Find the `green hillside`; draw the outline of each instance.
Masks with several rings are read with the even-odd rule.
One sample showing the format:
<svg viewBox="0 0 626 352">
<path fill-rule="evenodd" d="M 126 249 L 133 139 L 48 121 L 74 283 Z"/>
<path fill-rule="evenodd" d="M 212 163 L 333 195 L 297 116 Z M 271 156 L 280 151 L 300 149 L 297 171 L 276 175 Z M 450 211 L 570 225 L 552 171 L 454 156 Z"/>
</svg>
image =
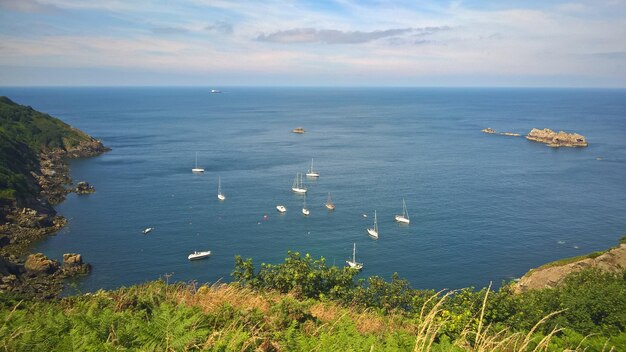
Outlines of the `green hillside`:
<svg viewBox="0 0 626 352">
<path fill-rule="evenodd" d="M 590 270 L 572 275 L 560 288 L 528 292 L 516 295 L 506 286 L 497 291 L 465 289 L 452 292 L 437 292 L 412 289 L 407 282 L 394 276 L 390 282 L 378 277 L 355 281 L 356 272 L 347 268 L 327 267 L 324 261 L 291 252 L 284 263 L 255 269 L 251 260 L 236 259 L 233 283 L 205 286 L 161 281 L 45 302 L 24 300 L 20 297 L 0 296 L 0 348 L 11 351 L 116 351 L 120 350 L 157 351 L 556 351 L 622 351 L 626 343 L 626 272 L 619 275 Z"/>
<path fill-rule="evenodd" d="M 77 145 L 82 141 L 88 141 L 92 138 L 80 131 L 49 115 L 37 111 L 30 107 L 18 104 L 4 96 L 0 98 L 0 203 L 15 200 L 21 201 L 26 197 L 37 196 L 38 188 L 30 174 L 30 170 L 37 170 L 38 160 L 38 154 L 43 151 L 49 151 L 55 149 L 67 149 Z"/>
</svg>

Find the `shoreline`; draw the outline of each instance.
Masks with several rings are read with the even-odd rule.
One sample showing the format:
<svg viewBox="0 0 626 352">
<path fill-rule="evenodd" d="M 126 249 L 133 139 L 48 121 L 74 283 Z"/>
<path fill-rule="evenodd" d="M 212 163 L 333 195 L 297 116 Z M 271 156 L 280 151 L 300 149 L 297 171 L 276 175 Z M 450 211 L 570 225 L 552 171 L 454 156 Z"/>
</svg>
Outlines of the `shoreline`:
<svg viewBox="0 0 626 352">
<path fill-rule="evenodd" d="M 60 204 L 70 192 L 82 194 L 81 188 L 66 187 L 74 184 L 69 172 L 68 160 L 98 156 L 110 150 L 100 141 L 89 136 L 89 139 L 80 142 L 76 145 L 67 149 L 55 148 L 39 152 L 36 165 L 28 171 L 38 192 L 37 196 L 32 194 L 22 195 L 22 199 L 11 204 L 4 204 L 0 210 L 0 218 L 3 222 L 0 226 L 0 292 L 15 293 L 44 299 L 58 297 L 64 287 L 64 279 L 75 275 L 88 273 L 91 268 L 90 264 L 84 263 L 79 253 L 64 253 L 63 263 L 47 258 L 43 253 L 30 253 L 33 243 L 55 234 L 67 224 L 66 218 L 57 214 L 54 205 Z M 89 190 L 93 192 L 93 187 L 87 184 Z"/>
</svg>

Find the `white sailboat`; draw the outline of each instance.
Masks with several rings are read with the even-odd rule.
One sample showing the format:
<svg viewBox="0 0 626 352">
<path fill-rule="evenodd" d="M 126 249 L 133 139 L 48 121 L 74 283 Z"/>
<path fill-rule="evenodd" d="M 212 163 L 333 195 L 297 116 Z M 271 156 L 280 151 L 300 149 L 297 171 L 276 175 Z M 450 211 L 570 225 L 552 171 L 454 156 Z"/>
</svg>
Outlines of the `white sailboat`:
<svg viewBox="0 0 626 352">
<path fill-rule="evenodd" d="M 409 224 L 410 222 L 408 212 L 404 198 L 403 199 L 403 211 L 402 215 L 395 215 L 395 221 L 402 223 Z"/>
<path fill-rule="evenodd" d="M 311 213 L 310 212 L 306 207 L 306 193 L 303 199 L 303 204 L 302 213 L 306 216 L 307 216 Z"/>
<path fill-rule="evenodd" d="M 320 176 L 320 174 L 318 172 L 314 171 L 313 166 L 313 158 L 311 161 L 311 165 L 307 173 L 306 174 L 307 177 L 316 178 Z"/>
<path fill-rule="evenodd" d="M 211 251 L 194 251 L 194 252 L 188 255 L 188 260 L 197 260 L 206 258 L 210 256 L 211 255 Z"/>
<path fill-rule="evenodd" d="M 331 196 L 329 191 L 328 196 L 328 198 L 326 204 L 325 202 L 325 207 L 330 211 L 334 210 L 335 209 L 335 205 L 333 204 Z"/>
<path fill-rule="evenodd" d="M 220 201 L 224 201 L 225 200 L 225 196 L 222 192 L 221 187 L 221 179 L 218 175 L 218 192 L 217 197 Z"/>
<path fill-rule="evenodd" d="M 203 173 L 205 171 L 204 168 L 199 168 L 197 164 L 197 158 L 198 154 L 196 151 L 195 162 L 195 166 L 196 167 L 192 168 L 192 172 L 197 173 Z"/>
<path fill-rule="evenodd" d="M 355 256 L 356 250 L 356 244 L 354 243 L 353 249 L 353 253 L 352 260 L 347 260 L 346 262 L 350 268 L 356 269 L 357 270 L 361 270 L 363 267 L 363 263 L 356 262 Z"/>
<path fill-rule="evenodd" d="M 375 239 L 378 239 L 379 236 L 378 231 L 377 219 L 376 210 L 375 211 L 374 225 L 373 228 L 367 228 L 367 231 L 370 236 Z"/>
<path fill-rule="evenodd" d="M 292 191 L 296 193 L 303 194 L 304 194 L 308 191 L 306 190 L 308 189 L 304 188 L 302 180 L 302 175 L 301 173 L 297 173 L 296 177 L 294 180 L 292 187 Z"/>
</svg>

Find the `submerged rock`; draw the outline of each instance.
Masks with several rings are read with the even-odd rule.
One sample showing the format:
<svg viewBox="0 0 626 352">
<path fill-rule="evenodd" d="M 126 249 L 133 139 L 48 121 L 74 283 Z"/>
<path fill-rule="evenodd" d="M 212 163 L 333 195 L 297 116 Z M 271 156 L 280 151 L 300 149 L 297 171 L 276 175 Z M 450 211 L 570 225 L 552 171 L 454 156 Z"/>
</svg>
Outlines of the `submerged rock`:
<svg viewBox="0 0 626 352">
<path fill-rule="evenodd" d="M 576 133 L 568 133 L 561 131 L 557 133 L 550 129 L 546 128 L 542 130 L 537 129 L 533 128 L 526 137 L 529 140 L 544 143 L 551 147 L 587 147 L 588 144 L 584 136 Z"/>
</svg>

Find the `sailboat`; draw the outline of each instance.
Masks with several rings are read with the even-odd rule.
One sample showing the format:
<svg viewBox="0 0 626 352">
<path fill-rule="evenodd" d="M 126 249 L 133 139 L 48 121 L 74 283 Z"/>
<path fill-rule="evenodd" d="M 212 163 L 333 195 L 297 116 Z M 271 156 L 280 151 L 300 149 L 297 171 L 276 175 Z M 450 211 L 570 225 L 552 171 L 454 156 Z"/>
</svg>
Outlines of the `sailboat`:
<svg viewBox="0 0 626 352">
<path fill-rule="evenodd" d="M 196 167 L 192 168 L 192 172 L 197 173 L 203 173 L 205 171 L 204 168 L 198 168 L 197 162 L 197 158 L 198 154 L 196 151 L 195 162 L 195 166 Z"/>
<path fill-rule="evenodd" d="M 225 200 L 225 197 L 223 193 L 222 194 L 221 185 L 221 179 L 218 175 L 218 191 L 217 198 L 222 201 Z"/>
<path fill-rule="evenodd" d="M 378 239 L 379 236 L 378 231 L 377 219 L 376 210 L 375 212 L 374 224 L 373 228 L 367 228 L 367 231 L 370 236 L 375 239 Z"/>
<path fill-rule="evenodd" d="M 308 177 L 316 178 L 320 176 L 321 175 L 317 172 L 313 170 L 313 158 L 311 161 L 311 165 L 306 175 Z"/>
<path fill-rule="evenodd" d="M 303 204 L 302 213 L 306 216 L 307 216 L 311 213 L 310 212 L 306 207 L 306 193 L 304 197 Z"/>
<path fill-rule="evenodd" d="M 335 206 L 332 201 L 331 196 L 329 191 L 328 196 L 328 198 L 326 204 L 325 202 L 325 207 L 330 211 L 334 210 L 335 208 Z"/>
<path fill-rule="evenodd" d="M 297 173 L 296 177 L 294 180 L 292 187 L 292 191 L 296 193 L 305 194 L 307 191 L 306 187 L 305 189 L 302 182 L 302 175 L 301 173 Z"/>
<path fill-rule="evenodd" d="M 395 215 L 395 220 L 400 223 L 410 224 L 410 221 L 408 213 L 408 212 L 404 198 L 403 199 L 403 211 L 402 215 Z"/>
<path fill-rule="evenodd" d="M 356 262 L 355 256 L 356 250 L 356 244 L 354 243 L 353 249 L 353 253 L 352 260 L 347 260 L 346 262 L 349 266 L 349 267 L 357 270 L 361 270 L 363 267 L 363 263 Z"/>
</svg>

